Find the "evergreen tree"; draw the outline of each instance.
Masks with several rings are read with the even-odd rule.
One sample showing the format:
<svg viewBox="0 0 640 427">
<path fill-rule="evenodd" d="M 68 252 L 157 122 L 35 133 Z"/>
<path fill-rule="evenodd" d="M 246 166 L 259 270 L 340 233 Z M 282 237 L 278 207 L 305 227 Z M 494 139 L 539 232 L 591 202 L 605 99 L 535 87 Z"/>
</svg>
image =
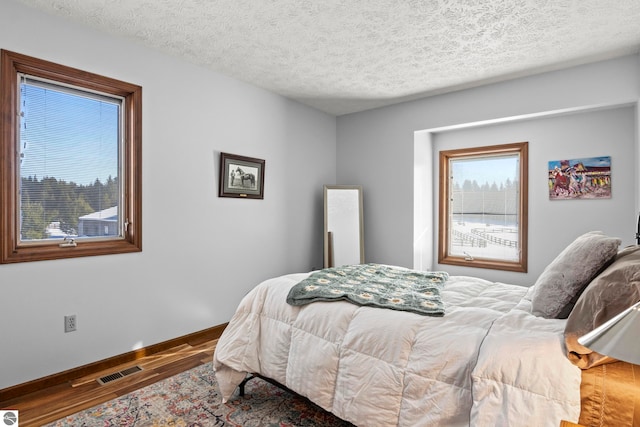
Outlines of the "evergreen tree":
<svg viewBox="0 0 640 427">
<path fill-rule="evenodd" d="M 61 230 L 68 234 L 77 234 L 79 217 L 118 205 L 118 179 L 109 176 L 105 185 L 97 178 L 92 185 L 81 185 L 50 177 L 46 177 L 39 180 L 35 177 L 22 177 L 21 182 L 21 233 L 23 239 L 39 239 L 46 238 L 46 227 L 53 222 L 59 222 Z"/>
</svg>

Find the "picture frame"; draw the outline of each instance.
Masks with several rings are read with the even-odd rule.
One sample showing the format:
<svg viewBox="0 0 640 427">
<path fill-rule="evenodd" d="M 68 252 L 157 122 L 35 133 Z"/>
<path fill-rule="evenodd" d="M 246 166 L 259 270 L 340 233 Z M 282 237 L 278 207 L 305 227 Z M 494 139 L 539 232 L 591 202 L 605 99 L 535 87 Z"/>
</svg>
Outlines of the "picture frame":
<svg viewBox="0 0 640 427">
<path fill-rule="evenodd" d="M 578 158 L 548 161 L 548 188 L 550 200 L 595 199 L 606 199 L 611 198 L 611 156 L 598 156 L 600 157 Z"/>
<path fill-rule="evenodd" d="M 219 190 L 219 197 L 243 198 L 252 199 L 264 199 L 264 180 L 265 160 L 261 159 L 222 152 L 220 155 Z"/>
</svg>

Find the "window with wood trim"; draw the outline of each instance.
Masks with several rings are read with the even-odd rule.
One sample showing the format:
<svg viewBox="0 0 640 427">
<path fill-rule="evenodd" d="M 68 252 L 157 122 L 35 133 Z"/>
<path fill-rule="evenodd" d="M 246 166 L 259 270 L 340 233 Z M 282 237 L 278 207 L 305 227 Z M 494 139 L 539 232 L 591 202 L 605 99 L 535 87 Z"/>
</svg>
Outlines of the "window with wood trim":
<svg viewBox="0 0 640 427">
<path fill-rule="evenodd" d="M 0 232 L 0 263 L 7 263 L 111 254 L 142 251 L 141 183 L 141 126 L 142 90 L 140 86 L 16 53 L 2 50 L 0 54 L 0 110 L 2 121 L 0 140 L 0 197 L 1 209 Z"/>
<path fill-rule="evenodd" d="M 439 230 L 438 263 L 522 272 L 527 272 L 528 142 L 444 151 L 440 151 L 439 164 L 440 171 L 439 184 Z"/>
</svg>

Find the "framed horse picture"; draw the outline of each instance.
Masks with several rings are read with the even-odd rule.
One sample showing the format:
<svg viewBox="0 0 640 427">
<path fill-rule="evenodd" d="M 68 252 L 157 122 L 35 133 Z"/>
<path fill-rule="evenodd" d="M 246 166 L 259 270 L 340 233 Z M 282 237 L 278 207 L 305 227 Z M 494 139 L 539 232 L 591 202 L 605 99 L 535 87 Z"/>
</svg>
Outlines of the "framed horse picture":
<svg viewBox="0 0 640 427">
<path fill-rule="evenodd" d="M 611 198 L 611 160 L 610 156 L 599 156 L 601 157 L 584 158 L 580 158 L 568 160 L 549 161 L 548 172 L 548 181 L 549 197 L 551 200 L 574 199 L 594 199 Z"/>
<path fill-rule="evenodd" d="M 252 199 L 264 199 L 264 180 L 265 160 L 227 153 L 220 153 L 219 197 L 247 198 Z"/>
</svg>

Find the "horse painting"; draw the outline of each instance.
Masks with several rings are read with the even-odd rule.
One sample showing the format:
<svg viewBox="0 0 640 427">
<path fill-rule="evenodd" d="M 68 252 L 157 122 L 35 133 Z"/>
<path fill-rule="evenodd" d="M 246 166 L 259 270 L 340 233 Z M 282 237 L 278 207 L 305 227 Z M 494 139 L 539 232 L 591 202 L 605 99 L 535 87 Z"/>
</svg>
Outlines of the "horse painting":
<svg viewBox="0 0 640 427">
<path fill-rule="evenodd" d="M 245 186 L 245 181 L 249 181 L 252 187 L 255 185 L 255 178 L 254 174 L 250 173 L 246 173 L 238 166 L 237 169 L 231 172 L 230 177 L 230 184 L 232 187 L 237 179 L 244 188 Z"/>
<path fill-rule="evenodd" d="M 602 157 L 584 158 L 569 160 L 563 160 L 549 161 L 548 176 L 549 199 L 584 199 L 611 198 L 611 161 L 609 156 L 600 156 Z"/>
<path fill-rule="evenodd" d="M 219 197 L 233 197 L 242 198 L 263 199 L 264 171 L 265 160 L 225 153 L 220 153 L 219 191 Z"/>
</svg>

